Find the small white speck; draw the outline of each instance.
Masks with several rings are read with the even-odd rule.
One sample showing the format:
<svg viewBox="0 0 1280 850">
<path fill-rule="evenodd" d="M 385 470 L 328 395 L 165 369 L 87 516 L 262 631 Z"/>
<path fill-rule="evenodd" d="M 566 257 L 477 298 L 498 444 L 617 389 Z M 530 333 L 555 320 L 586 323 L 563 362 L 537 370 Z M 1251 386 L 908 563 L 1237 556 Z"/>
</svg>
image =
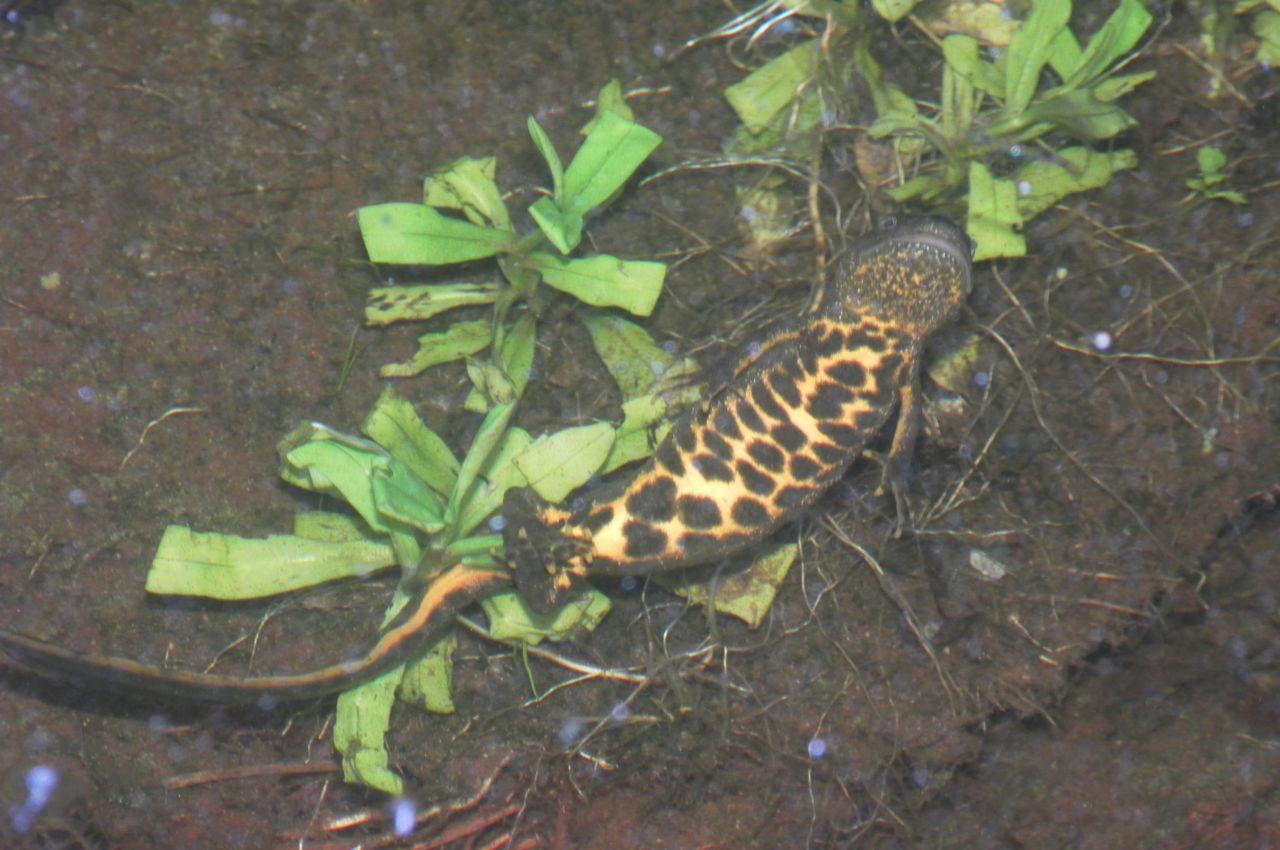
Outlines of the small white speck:
<svg viewBox="0 0 1280 850">
<path fill-rule="evenodd" d="M 660 59 L 665 57 L 666 50 L 665 46 L 660 43 L 653 45 L 652 54 L 655 58 Z"/>
<path fill-rule="evenodd" d="M 58 784 L 58 773 L 54 768 L 47 765 L 36 765 L 28 770 L 25 777 L 25 783 L 29 794 L 28 801 L 42 807 Z"/>
<path fill-rule="evenodd" d="M 984 371 L 977 371 L 973 377 L 973 381 L 976 386 L 980 388 L 984 388 L 988 386 L 990 382 L 990 375 Z"/>
<path fill-rule="evenodd" d="M 67 495 L 67 499 L 70 504 L 76 507 L 81 507 L 87 504 L 88 500 L 87 494 L 81 488 L 72 488 Z"/>
<path fill-rule="evenodd" d="M 810 758 L 815 760 L 820 758 L 825 754 L 827 747 L 825 740 L 819 737 L 814 737 L 807 743 L 807 752 Z"/>
<path fill-rule="evenodd" d="M 499 514 L 490 517 L 487 523 L 490 530 L 496 533 L 502 532 L 506 526 L 506 522 L 505 517 Z"/>
<path fill-rule="evenodd" d="M 1107 332 L 1103 331 L 1099 331 L 1091 335 L 1090 341 L 1094 348 L 1099 351 L 1106 351 L 1111 347 L 1113 340 L 1111 335 Z"/>
<path fill-rule="evenodd" d="M 92 402 L 95 397 L 95 392 L 91 386 L 83 385 L 76 389 L 76 395 L 79 400 L 86 403 Z"/>
<path fill-rule="evenodd" d="M 626 703 L 619 702 L 613 706 L 610 712 L 610 720 L 619 723 L 626 721 L 629 716 L 629 708 Z"/>
<path fill-rule="evenodd" d="M 409 835 L 413 831 L 416 814 L 416 807 L 413 802 L 405 798 L 397 798 L 391 805 L 392 811 L 393 827 L 396 835 L 401 837 Z"/>
<path fill-rule="evenodd" d="M 1020 197 L 1028 197 L 1032 192 L 1032 186 L 1030 182 L 1031 181 L 1024 180 L 1017 182 L 1017 192 Z"/>
<path fill-rule="evenodd" d="M 754 206 L 750 205 L 746 205 L 740 211 L 740 215 L 746 222 L 752 222 L 756 218 L 757 212 Z"/>
</svg>

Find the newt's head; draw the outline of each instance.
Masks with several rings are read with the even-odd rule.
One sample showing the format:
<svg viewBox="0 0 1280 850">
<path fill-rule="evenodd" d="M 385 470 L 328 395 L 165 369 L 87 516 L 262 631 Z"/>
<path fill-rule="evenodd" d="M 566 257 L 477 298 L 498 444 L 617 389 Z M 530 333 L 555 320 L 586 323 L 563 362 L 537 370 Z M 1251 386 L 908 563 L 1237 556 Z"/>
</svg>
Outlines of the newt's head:
<svg viewBox="0 0 1280 850">
<path fill-rule="evenodd" d="M 948 219 L 935 216 L 922 216 L 893 221 L 855 243 L 827 287 L 822 299 L 822 308 L 847 314 L 871 314 L 901 328 L 916 338 L 923 337 L 945 321 L 967 297 L 972 287 L 972 246 L 964 232 Z"/>
</svg>

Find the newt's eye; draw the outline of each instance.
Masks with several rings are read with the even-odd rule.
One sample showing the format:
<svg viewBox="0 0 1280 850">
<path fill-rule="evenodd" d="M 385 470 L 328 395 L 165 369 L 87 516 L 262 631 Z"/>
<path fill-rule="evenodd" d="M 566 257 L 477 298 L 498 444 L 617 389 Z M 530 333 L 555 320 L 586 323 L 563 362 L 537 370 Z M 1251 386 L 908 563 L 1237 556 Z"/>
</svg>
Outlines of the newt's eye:
<svg viewBox="0 0 1280 850">
<path fill-rule="evenodd" d="M 886 216 L 879 221 L 878 228 L 882 231 L 887 232 L 892 230 L 896 227 L 898 222 L 896 217 L 892 216 Z"/>
</svg>

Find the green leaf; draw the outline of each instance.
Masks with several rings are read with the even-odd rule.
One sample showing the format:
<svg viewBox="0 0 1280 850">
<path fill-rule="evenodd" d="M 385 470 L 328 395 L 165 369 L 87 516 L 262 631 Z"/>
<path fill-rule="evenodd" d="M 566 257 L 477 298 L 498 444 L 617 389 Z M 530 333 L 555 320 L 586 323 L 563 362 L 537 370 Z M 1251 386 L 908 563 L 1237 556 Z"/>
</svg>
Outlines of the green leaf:
<svg viewBox="0 0 1280 850">
<path fill-rule="evenodd" d="M 610 112 L 628 121 L 634 121 L 634 113 L 627 104 L 623 95 L 620 82 L 616 79 L 612 79 L 598 92 L 596 100 L 595 114 L 589 122 L 580 129 L 580 135 L 588 135 L 596 125 L 599 115 L 604 112 Z"/>
<path fill-rule="evenodd" d="M 452 687 L 453 655 L 457 646 L 457 632 L 449 631 L 436 641 L 422 657 L 406 666 L 397 691 L 398 698 L 407 703 L 417 705 L 430 712 L 442 714 L 454 713 L 455 708 L 452 698 Z"/>
<path fill-rule="evenodd" d="M 424 320 L 457 307 L 494 303 L 501 289 L 493 284 L 457 283 L 455 284 L 377 287 L 369 290 L 365 311 L 365 323 L 370 326 L 384 326 L 397 321 L 414 320 Z"/>
<path fill-rule="evenodd" d="M 1003 59 L 1006 86 L 1003 113 L 1006 117 L 1020 116 L 1030 103 L 1039 85 L 1041 72 L 1049 57 L 1050 46 L 1057 35 L 1066 25 L 1071 13 L 1071 0 L 1033 0 L 1032 11 L 1014 34 Z"/>
<path fill-rule="evenodd" d="M 614 429 L 609 422 L 566 428 L 551 435 L 542 435 L 514 459 L 515 464 L 539 496 L 551 502 L 559 502 L 597 473 L 608 455 L 614 440 Z"/>
<path fill-rule="evenodd" d="M 975 261 L 1000 257 L 1024 256 L 1026 252 L 1025 240 L 1015 229 L 1021 225 L 1022 220 L 1018 211 L 1016 185 L 1012 180 L 995 180 L 985 166 L 978 162 L 971 162 L 970 167 L 968 203 L 969 207 L 965 230 L 975 244 Z"/>
<path fill-rule="evenodd" d="M 1227 162 L 1227 158 L 1223 151 L 1215 146 L 1204 146 L 1197 150 L 1196 157 L 1197 166 L 1204 177 L 1223 177 L 1222 172 Z"/>
<path fill-rule="evenodd" d="M 453 488 L 459 464 L 451 450 L 437 434 L 422 423 L 411 404 L 388 385 L 384 390 L 362 425 L 363 432 L 388 451 L 391 456 L 404 465 L 441 496 L 447 496 Z"/>
<path fill-rule="evenodd" d="M 855 41 L 851 54 L 852 63 L 865 82 L 871 94 L 877 117 L 886 117 L 891 115 L 910 116 L 915 115 L 917 111 L 914 99 L 899 88 L 884 82 L 882 70 L 870 50 L 870 37 L 868 29 Z"/>
<path fill-rule="evenodd" d="M 535 333 L 535 321 L 532 313 L 525 313 L 507 329 L 500 344 L 499 358 L 506 377 L 510 382 L 516 396 L 522 395 L 528 380 L 534 353 Z M 474 412 L 483 413 L 489 409 L 490 402 L 474 384 L 464 403 L 464 409 Z"/>
<path fill-rule="evenodd" d="M 498 357 L 506 374 L 516 388 L 517 395 L 522 394 L 530 375 L 536 339 L 536 323 L 532 313 L 525 313 L 509 328 L 503 337 Z"/>
<path fill-rule="evenodd" d="M 1093 85 L 1092 89 L 1097 100 L 1109 103 L 1128 93 L 1139 85 L 1148 81 L 1156 75 L 1155 71 L 1111 76 Z"/>
<path fill-rule="evenodd" d="M 367 786 L 394 796 L 403 794 L 403 780 L 389 769 L 385 740 L 396 690 L 404 669 L 403 665 L 338 696 L 333 732 L 334 747 L 342 754 L 344 781 Z"/>
<path fill-rule="evenodd" d="M 580 320 L 589 332 L 595 349 L 610 372 L 622 393 L 624 400 L 631 399 L 647 393 L 658 377 L 670 367 L 675 359 L 655 343 L 645 328 L 629 320 L 610 312 L 591 310 L 580 315 Z"/>
<path fill-rule="evenodd" d="M 564 169 L 561 161 L 550 138 L 538 123 L 534 117 L 530 116 L 527 122 L 528 131 L 535 145 L 543 156 L 547 164 L 553 180 L 553 196 L 558 201 L 563 200 Z"/>
<path fill-rule="evenodd" d="M 409 362 L 383 365 L 378 373 L 383 377 L 405 377 L 415 375 L 432 366 L 442 363 L 462 359 L 483 349 L 490 343 L 492 325 L 488 319 L 454 323 L 444 332 L 425 334 L 419 337 L 419 349 Z"/>
<path fill-rule="evenodd" d="M 819 44 L 816 39 L 803 42 L 758 68 L 742 80 L 725 88 L 724 95 L 750 133 L 762 132 L 773 118 L 790 105 L 806 84 L 816 73 L 819 56 Z"/>
<path fill-rule="evenodd" d="M 527 432 L 517 427 L 510 427 L 503 435 L 502 439 L 489 458 L 461 505 L 460 511 L 451 534 L 458 536 L 469 534 L 487 517 L 499 510 L 506 490 L 512 487 L 527 486 L 527 480 L 513 461 L 534 440 Z M 448 547 L 453 552 L 455 543 Z M 501 546 L 500 538 L 496 545 Z"/>
<path fill-rule="evenodd" d="M 332 542 L 291 535 L 273 535 L 263 539 L 251 539 L 225 534 L 197 532 L 182 526 L 171 525 L 165 529 L 146 579 L 146 590 L 151 593 L 232 600 L 258 598 L 284 593 L 334 580 L 361 577 L 397 564 L 395 553 L 390 545 L 365 538 L 343 542 Z"/>
<path fill-rule="evenodd" d="M 665 435 L 670 425 L 668 413 L 673 411 L 672 419 L 683 410 L 703 398 L 703 388 L 698 380 L 701 371 L 695 360 L 686 357 L 672 364 L 655 383 L 652 393 L 624 401 L 622 406 L 624 415 L 622 423 L 617 427 L 614 444 L 600 471 L 602 476 L 628 463 L 650 455 Z"/>
<path fill-rule="evenodd" d="M 695 604 L 704 605 L 711 603 L 715 611 L 735 617 L 756 629 L 763 620 L 798 553 L 797 544 L 779 544 L 754 559 L 750 567 L 741 572 L 723 576 L 711 582 L 681 583 L 668 579 L 659 579 L 660 584 Z"/>
<path fill-rule="evenodd" d="M 637 261 L 624 261 L 608 255 L 601 255 L 584 259 L 566 259 L 542 252 L 532 252 L 529 257 L 529 266 L 540 272 L 547 284 L 593 306 L 617 306 L 637 315 L 646 316 L 651 312 L 661 291 L 667 267 L 661 263 Z"/>
<path fill-rule="evenodd" d="M 430 489 L 421 479 L 402 464 L 394 463 L 374 468 L 371 480 L 372 499 L 381 515 L 433 535 L 443 528 L 443 504 L 439 496 Z"/>
<path fill-rule="evenodd" d="M 446 508 L 445 519 L 447 525 L 454 526 L 464 507 L 466 499 L 472 486 L 496 449 L 503 440 L 509 423 L 515 409 L 515 404 L 497 404 L 492 407 L 484 417 L 460 466 L 458 477 Z M 446 544 L 466 533 L 452 526 Z"/>
<path fill-rule="evenodd" d="M 293 519 L 293 534 L 307 539 L 334 543 L 370 540 L 370 530 L 358 517 L 319 510 L 296 512 Z"/>
<path fill-rule="evenodd" d="M 645 395 L 623 402 L 624 421 L 617 427 L 612 446 L 598 473 L 604 475 L 626 464 L 650 456 L 669 428 L 665 418 L 669 405 L 658 395 Z"/>
<path fill-rule="evenodd" d="M 1087 85 L 1103 73 L 1118 59 L 1134 47 L 1154 19 L 1139 0 L 1122 0 L 1108 19 L 1090 39 L 1070 76 L 1064 79 L 1064 85 L 1071 87 Z"/>
<path fill-rule="evenodd" d="M 485 398 L 491 404 L 513 404 L 518 396 L 514 386 L 501 367 L 495 364 L 487 358 L 471 357 L 467 359 L 467 373 L 473 385 Z"/>
<path fill-rule="evenodd" d="M 528 211 L 543 234 L 562 254 L 569 254 L 580 243 L 583 224 L 583 217 L 578 213 L 561 209 L 551 197 L 543 196 L 532 204 Z"/>
<path fill-rule="evenodd" d="M 876 13 L 890 22 L 896 22 L 909 13 L 918 4 L 919 0 L 872 0 L 872 6 Z"/>
<path fill-rule="evenodd" d="M 501 192 L 495 182 L 496 161 L 494 157 L 462 157 L 424 179 L 424 204 L 430 206 L 461 210 L 472 224 L 487 225 L 506 231 L 512 230 L 508 212 L 502 200 Z"/>
<path fill-rule="evenodd" d="M 607 596 L 592 588 L 587 590 L 572 602 L 555 611 L 545 615 L 536 614 L 529 609 L 520 595 L 514 591 L 501 592 L 480 601 L 489 623 L 489 638 L 498 641 L 517 641 L 534 646 L 544 639 L 558 641 L 571 639 L 577 634 L 593 630 L 611 609 L 611 603 Z"/>
<path fill-rule="evenodd" d="M 1059 88 L 1047 93 L 1022 113 L 1022 118 L 1030 124 L 1047 123 L 1076 138 L 1092 141 L 1102 140 L 1114 136 L 1136 123 L 1124 110 L 1112 103 L 1103 102 L 1097 99 L 1095 90 L 1091 88 L 1071 90 Z"/>
<path fill-rule="evenodd" d="M 338 493 L 354 508 L 372 529 L 387 532 L 390 527 L 378 511 L 372 496 L 371 478 L 375 467 L 388 463 L 387 456 L 335 440 L 325 438 L 321 435 L 313 438 L 289 451 L 285 457 L 285 462 L 295 477 L 290 479 L 291 483 L 322 493 Z"/>
<path fill-rule="evenodd" d="M 639 124 L 627 120 L 612 112 L 602 112 L 597 118 L 595 125 L 578 150 L 564 174 L 564 195 L 556 198 L 563 210 L 581 215 L 602 204 L 617 192 L 662 140 L 660 135 Z"/>
<path fill-rule="evenodd" d="M 1082 52 L 1078 41 L 1068 26 L 1064 27 L 1056 36 L 1051 43 L 1049 48 L 1048 63 L 1061 80 L 1066 80 L 1079 64 Z"/>
<path fill-rule="evenodd" d="M 1022 220 L 1027 221 L 1045 211 L 1067 195 L 1101 187 L 1107 183 L 1116 172 L 1136 166 L 1137 158 L 1133 151 L 1127 149 L 1106 153 L 1098 152 L 1086 147 L 1076 146 L 1059 151 L 1055 160 L 1038 160 L 1030 162 L 1017 172 L 1012 181 L 1017 188 L 1017 209 Z"/>
<path fill-rule="evenodd" d="M 1260 40 L 1255 59 L 1270 68 L 1280 67 L 1280 10 L 1262 10 L 1253 15 L 1250 21 L 1250 29 Z"/>
<path fill-rule="evenodd" d="M 977 41 L 968 35 L 953 34 L 946 37 L 942 43 L 945 62 L 943 74 L 942 108 L 939 120 L 943 135 L 951 140 L 967 133 L 972 126 L 977 104 L 973 80 L 977 77 L 980 64 Z"/>
<path fill-rule="evenodd" d="M 491 256 L 513 249 L 516 236 L 507 231 L 482 226 L 444 215 L 433 209 L 419 204 L 403 203 L 389 203 L 359 208 L 357 218 L 368 256 L 374 263 L 433 265 L 458 263 Z"/>
</svg>

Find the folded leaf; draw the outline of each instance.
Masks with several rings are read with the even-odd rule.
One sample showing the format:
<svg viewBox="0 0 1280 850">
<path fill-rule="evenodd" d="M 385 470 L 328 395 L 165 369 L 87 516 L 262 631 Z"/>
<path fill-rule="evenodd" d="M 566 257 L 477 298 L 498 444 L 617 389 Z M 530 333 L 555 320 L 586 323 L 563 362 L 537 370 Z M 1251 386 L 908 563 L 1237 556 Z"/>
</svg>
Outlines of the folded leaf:
<svg viewBox="0 0 1280 850">
<path fill-rule="evenodd" d="M 231 600 L 258 598 L 289 592 L 330 581 L 364 576 L 397 564 L 396 557 L 391 545 L 366 539 L 344 542 L 332 542 L 291 535 L 273 535 L 261 540 L 223 534 L 199 532 L 180 526 L 166 527 L 147 577 L 146 590 L 151 593 Z"/>
</svg>

